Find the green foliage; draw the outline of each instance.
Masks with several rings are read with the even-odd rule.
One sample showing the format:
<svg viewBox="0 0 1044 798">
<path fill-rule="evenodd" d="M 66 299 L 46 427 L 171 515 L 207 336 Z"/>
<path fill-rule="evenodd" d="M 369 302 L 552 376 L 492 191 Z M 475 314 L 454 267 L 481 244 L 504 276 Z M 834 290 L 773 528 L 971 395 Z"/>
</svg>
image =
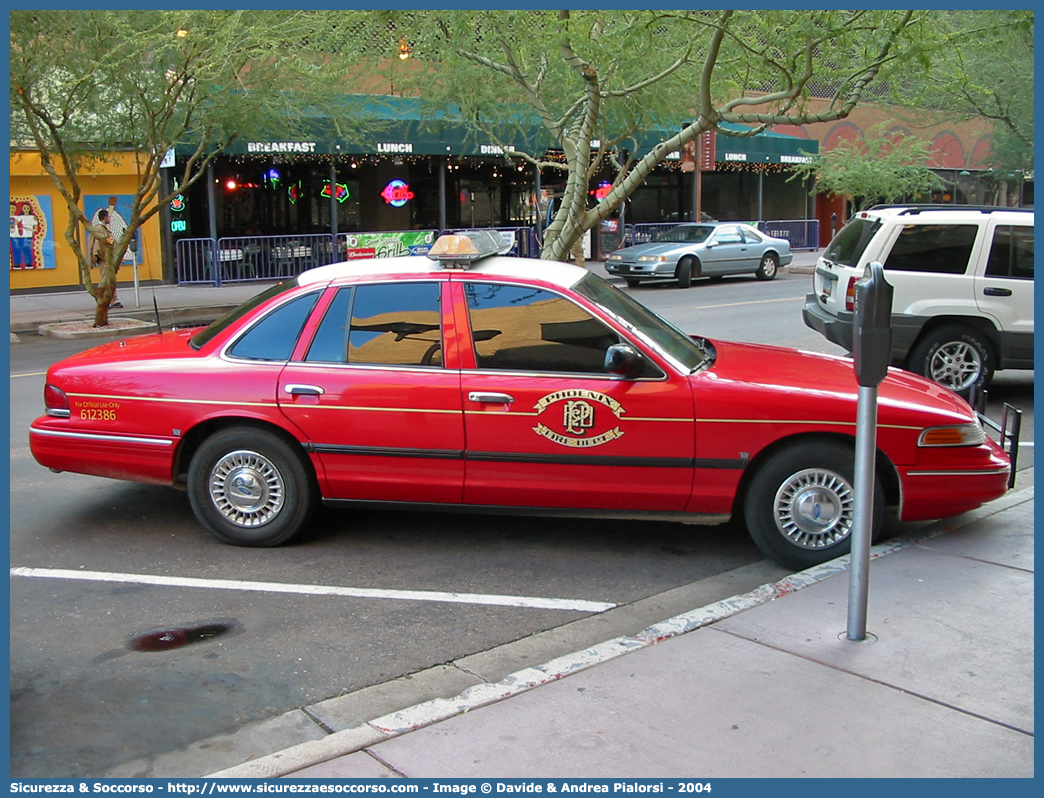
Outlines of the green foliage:
<svg viewBox="0 0 1044 798">
<path fill-rule="evenodd" d="M 864 141 L 843 141 L 829 151 L 815 155 L 810 162 L 795 166 L 795 173 L 789 180 L 814 178 L 814 193 L 832 194 L 857 200 L 857 210 L 865 209 L 877 203 L 894 203 L 906 198 L 913 198 L 929 194 L 932 190 L 945 188 L 946 184 L 926 166 L 930 152 L 930 145 L 911 136 L 894 135 L 886 136 L 880 127 L 870 133 Z"/>
<path fill-rule="evenodd" d="M 615 211 L 661 161 L 708 129 L 723 135 L 752 135 L 775 124 L 813 124 L 845 118 L 873 81 L 911 70 L 929 13 L 879 10 L 634 11 L 589 9 L 580 11 L 526 10 L 465 10 L 358 12 L 343 29 L 353 35 L 342 43 L 386 41 L 387 53 L 404 37 L 413 51 L 405 64 L 391 66 L 396 90 L 426 98 L 433 112 L 458 108 L 476 130 L 508 147 L 508 157 L 560 171 L 564 185 L 560 210 L 546 232 L 544 257 L 564 259 L 577 239 Z M 519 138 L 509 119 L 542 124 L 548 146 L 563 153 L 565 160 L 549 158 L 544 149 L 514 150 Z M 614 187 L 603 200 L 593 201 L 589 186 L 610 171 Z M 833 98 L 831 108 L 813 114 L 807 104 L 811 96 Z M 721 121 L 750 126 L 745 134 L 718 126 Z M 387 64 L 387 56 L 372 57 L 374 70 Z"/>
<path fill-rule="evenodd" d="M 1034 148 L 1034 10 L 960 10 L 941 13 L 932 35 L 923 45 L 925 54 L 931 65 L 931 70 L 910 75 L 897 94 L 897 101 L 909 107 L 938 109 L 941 118 L 959 121 L 980 117 L 992 121 L 992 131 L 989 135 L 994 155 L 991 165 L 999 171 L 1025 174 L 1033 170 Z"/>
<path fill-rule="evenodd" d="M 308 111 L 335 107 L 343 91 L 342 69 L 327 37 L 337 17 L 333 12 L 267 11 L 201 11 L 17 10 L 10 13 L 10 87 L 12 146 L 36 150 L 71 213 L 65 239 L 79 258 L 82 280 L 99 304 L 95 323 L 104 325 L 118 267 L 136 230 L 173 197 L 164 195 L 158 165 L 168 149 L 177 146 L 193 152 L 178 179 L 182 191 L 201 178 L 209 162 L 233 140 L 247 132 L 279 131 L 281 136 L 293 135 Z M 93 284 L 80 233 L 88 221 L 80 208 L 81 181 L 96 160 L 111 160 L 115 151 L 132 152 L 139 182 L 126 233 L 115 245 L 98 289 Z M 351 123 L 333 114 L 335 123 Z"/>
</svg>

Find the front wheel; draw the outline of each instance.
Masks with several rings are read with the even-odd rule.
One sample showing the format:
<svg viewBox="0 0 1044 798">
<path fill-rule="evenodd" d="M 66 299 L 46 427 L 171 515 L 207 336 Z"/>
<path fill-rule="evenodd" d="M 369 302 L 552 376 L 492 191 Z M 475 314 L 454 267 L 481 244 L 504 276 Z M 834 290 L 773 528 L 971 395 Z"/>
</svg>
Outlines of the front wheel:
<svg viewBox="0 0 1044 798">
<path fill-rule="evenodd" d="M 854 451 L 839 443 L 827 441 L 795 445 L 774 455 L 758 469 L 750 484 L 745 501 L 744 514 L 748 529 L 756 545 L 767 557 L 784 566 L 802 569 L 817 565 L 849 552 L 854 518 Z M 874 506 L 871 533 L 872 540 L 879 538 L 884 518 L 884 494 L 879 480 L 875 480 Z"/>
<path fill-rule="evenodd" d="M 283 439 L 268 431 L 249 427 L 232 427 L 220 431 L 205 440 L 193 457 L 188 471 L 188 494 L 194 513 L 211 534 L 222 542 L 234 545 L 260 547 L 277 546 L 290 540 L 306 523 L 317 503 L 314 481 L 300 455 Z"/>
<path fill-rule="evenodd" d="M 683 257 L 679 262 L 676 268 L 676 276 L 679 288 L 690 288 L 696 270 L 694 266 L 693 258 L 689 257 Z"/>
<path fill-rule="evenodd" d="M 625 278 L 625 281 L 628 287 L 633 288 L 638 287 L 641 281 L 637 279 L 631 278 Z"/>
<path fill-rule="evenodd" d="M 772 280 L 777 275 L 779 264 L 778 258 L 772 253 L 765 253 L 762 258 L 755 275 L 758 280 Z"/>
<path fill-rule="evenodd" d="M 914 346 L 909 355 L 910 370 L 936 382 L 966 397 L 975 389 L 988 387 L 994 371 L 993 351 L 989 343 L 977 330 L 961 325 L 946 325 L 929 333 Z"/>
</svg>

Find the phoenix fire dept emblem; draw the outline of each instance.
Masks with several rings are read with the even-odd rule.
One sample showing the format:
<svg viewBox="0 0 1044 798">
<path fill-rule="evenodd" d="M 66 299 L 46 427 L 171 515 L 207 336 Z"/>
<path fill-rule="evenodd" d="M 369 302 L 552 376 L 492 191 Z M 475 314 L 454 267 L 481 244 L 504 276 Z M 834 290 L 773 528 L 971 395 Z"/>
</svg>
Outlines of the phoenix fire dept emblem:
<svg viewBox="0 0 1044 798">
<path fill-rule="evenodd" d="M 598 446 L 620 437 L 625 433 L 617 426 L 607 429 L 608 425 L 621 418 L 626 410 L 613 398 L 597 392 L 581 389 L 573 389 L 555 392 L 540 399 L 535 406 L 538 415 L 545 416 L 547 422 L 540 422 L 533 428 L 536 433 L 560 445 L 583 448 Z"/>
</svg>

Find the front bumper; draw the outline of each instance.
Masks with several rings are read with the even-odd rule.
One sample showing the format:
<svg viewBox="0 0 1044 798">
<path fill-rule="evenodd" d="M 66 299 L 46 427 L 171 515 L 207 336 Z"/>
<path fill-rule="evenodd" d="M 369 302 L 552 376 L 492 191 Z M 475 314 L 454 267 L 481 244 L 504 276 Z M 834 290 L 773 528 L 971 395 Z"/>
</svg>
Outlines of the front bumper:
<svg viewBox="0 0 1044 798">
<path fill-rule="evenodd" d="M 676 269 L 676 264 L 672 262 L 635 263 L 606 261 L 605 266 L 607 272 L 616 275 L 635 278 L 644 277 L 649 278 L 674 277 Z"/>
</svg>

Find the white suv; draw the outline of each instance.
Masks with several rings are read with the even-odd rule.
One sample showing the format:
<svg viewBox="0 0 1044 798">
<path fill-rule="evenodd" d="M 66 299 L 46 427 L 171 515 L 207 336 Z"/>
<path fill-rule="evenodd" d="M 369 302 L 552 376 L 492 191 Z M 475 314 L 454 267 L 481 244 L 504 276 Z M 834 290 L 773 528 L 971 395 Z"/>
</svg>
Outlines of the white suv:
<svg viewBox="0 0 1044 798">
<path fill-rule="evenodd" d="M 857 214 L 834 238 L 818 261 L 813 279 L 813 293 L 807 296 L 803 314 L 805 324 L 851 352 L 853 345 L 854 283 L 863 277 L 866 264 L 876 260 L 884 265 L 886 280 L 894 287 L 892 314 L 892 363 L 922 375 L 967 396 L 975 389 L 986 387 L 996 369 L 1033 369 L 1033 287 L 1034 217 L 1032 209 L 926 205 L 897 207 L 880 206 Z"/>
</svg>

